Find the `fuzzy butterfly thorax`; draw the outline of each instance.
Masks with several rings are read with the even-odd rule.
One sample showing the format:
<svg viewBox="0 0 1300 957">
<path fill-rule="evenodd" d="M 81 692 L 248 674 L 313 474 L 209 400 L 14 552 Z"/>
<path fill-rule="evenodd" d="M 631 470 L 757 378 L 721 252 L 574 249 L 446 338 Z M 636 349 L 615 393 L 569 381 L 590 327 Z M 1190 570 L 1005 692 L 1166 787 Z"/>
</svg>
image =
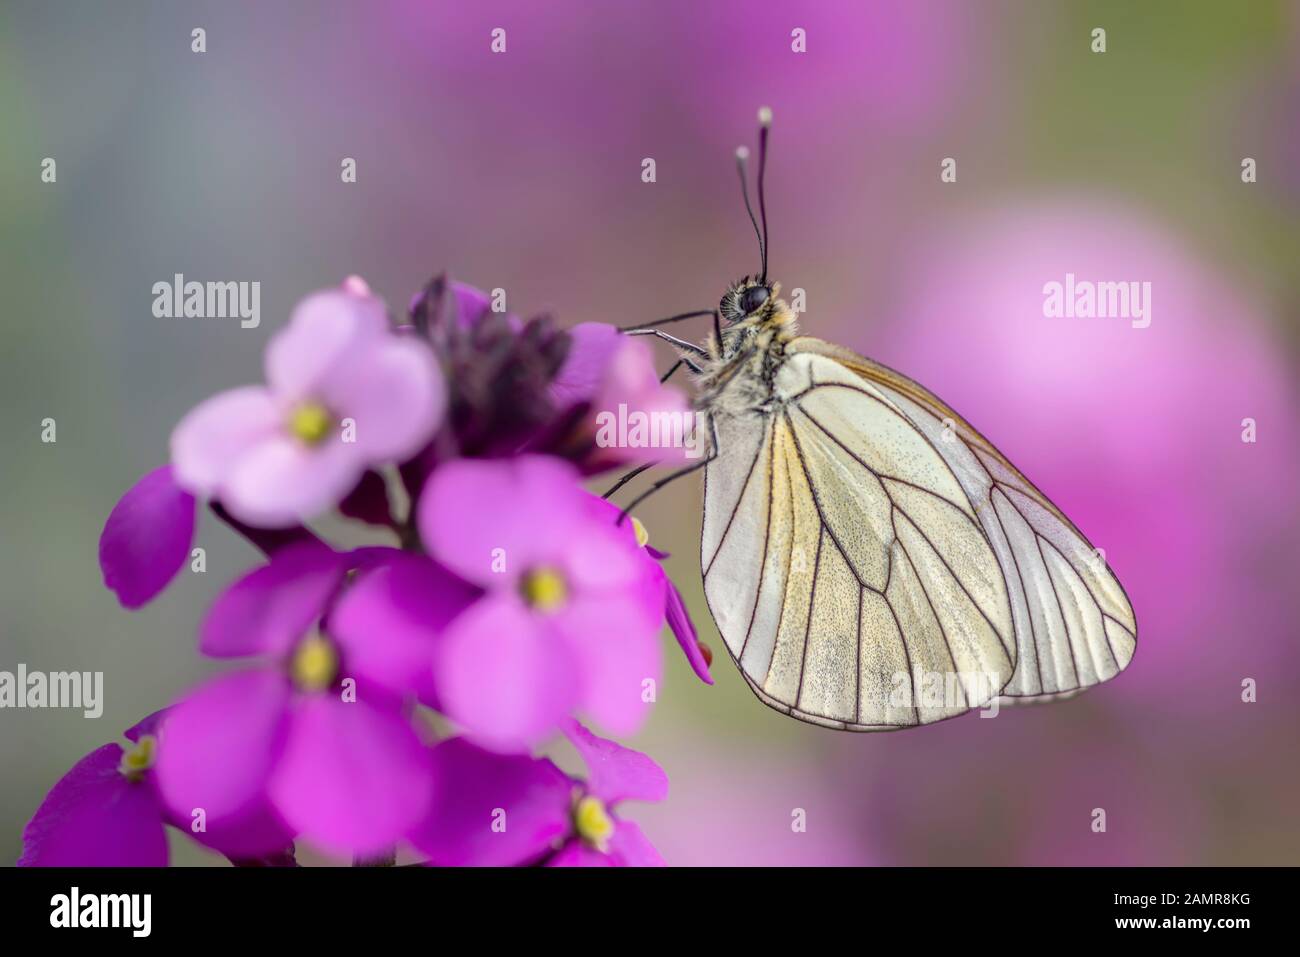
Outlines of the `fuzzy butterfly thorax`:
<svg viewBox="0 0 1300 957">
<path fill-rule="evenodd" d="M 698 380 L 700 391 L 697 404 L 702 409 L 717 413 L 740 412 L 766 406 L 773 395 L 775 375 L 785 359 L 786 345 L 797 336 L 797 321 L 794 313 L 785 301 L 779 298 L 780 284 L 745 277 L 729 287 L 721 302 L 720 311 L 729 323 L 721 328 L 721 341 L 711 334 L 705 342 L 709 357 L 702 362 Z M 749 312 L 742 311 L 746 295 L 760 290 L 761 304 Z"/>
</svg>

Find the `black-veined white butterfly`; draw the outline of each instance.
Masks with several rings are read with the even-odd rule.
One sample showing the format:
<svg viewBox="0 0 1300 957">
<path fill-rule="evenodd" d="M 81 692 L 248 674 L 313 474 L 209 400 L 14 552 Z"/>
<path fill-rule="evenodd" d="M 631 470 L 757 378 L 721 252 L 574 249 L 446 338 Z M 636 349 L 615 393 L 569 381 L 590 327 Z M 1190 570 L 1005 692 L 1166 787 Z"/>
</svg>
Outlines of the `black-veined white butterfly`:
<svg viewBox="0 0 1300 957">
<path fill-rule="evenodd" d="M 759 241 L 763 271 L 730 285 L 717 310 L 689 313 L 624 331 L 668 339 L 697 377 L 697 406 L 711 434 L 710 452 L 701 462 L 663 478 L 628 506 L 696 467 L 706 468 L 701 561 L 707 603 L 726 647 L 755 694 L 771 707 L 808 722 L 846 730 L 889 730 L 932 723 L 991 703 L 1066 698 L 1115 676 L 1128 665 L 1135 651 L 1137 626 L 1131 604 L 1113 572 L 1076 526 L 997 449 L 949 406 L 914 380 L 839 346 L 797 332 L 795 316 L 767 276 L 767 224 L 763 184 L 770 110 L 761 110 L 758 191 L 761 229 L 748 200 L 744 147 L 736 153 L 745 203 Z M 715 332 L 700 346 L 661 332 L 661 324 L 711 313 Z"/>
</svg>

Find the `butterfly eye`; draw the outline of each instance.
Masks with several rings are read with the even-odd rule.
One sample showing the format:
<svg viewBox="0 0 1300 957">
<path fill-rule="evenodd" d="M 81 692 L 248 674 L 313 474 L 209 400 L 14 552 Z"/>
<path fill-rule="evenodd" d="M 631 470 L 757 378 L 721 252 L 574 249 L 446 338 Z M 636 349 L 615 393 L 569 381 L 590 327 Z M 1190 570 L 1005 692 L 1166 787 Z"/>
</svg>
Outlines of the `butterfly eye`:
<svg viewBox="0 0 1300 957">
<path fill-rule="evenodd" d="M 763 306 L 771 294 L 766 286 L 752 286 L 743 293 L 740 304 L 742 313 L 746 315 L 752 314 Z"/>
</svg>

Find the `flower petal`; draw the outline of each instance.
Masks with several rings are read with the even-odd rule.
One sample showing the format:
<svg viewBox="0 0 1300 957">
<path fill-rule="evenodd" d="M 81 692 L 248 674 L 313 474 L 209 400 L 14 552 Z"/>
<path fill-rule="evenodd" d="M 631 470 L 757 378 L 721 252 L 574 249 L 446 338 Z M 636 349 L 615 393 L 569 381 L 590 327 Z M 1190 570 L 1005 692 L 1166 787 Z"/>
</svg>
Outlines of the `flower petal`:
<svg viewBox="0 0 1300 957">
<path fill-rule="evenodd" d="M 288 324 L 270 339 L 265 354 L 265 373 L 267 382 L 282 401 L 290 404 L 307 399 L 321 400 L 318 388 L 354 357 L 356 349 L 369 340 L 385 333 L 388 325 L 384 304 L 377 298 L 337 289 L 329 289 L 308 296 L 296 306 Z"/>
<path fill-rule="evenodd" d="M 632 867 L 662 867 L 667 865 L 664 859 L 644 835 L 639 826 L 632 822 L 619 820 L 609 844 L 610 853 L 619 866 Z"/>
<path fill-rule="evenodd" d="M 138 742 L 143 735 L 152 735 L 156 737 L 159 733 L 159 728 L 169 710 L 168 708 L 163 708 L 148 715 L 131 727 L 124 731 L 124 737 L 133 742 Z"/>
<path fill-rule="evenodd" d="M 453 281 L 451 285 L 457 312 L 455 320 L 462 329 L 472 329 L 491 308 L 490 300 L 486 292 L 463 282 Z"/>
<path fill-rule="evenodd" d="M 711 686 L 714 682 L 709 671 L 709 666 L 700 648 L 696 629 L 680 593 L 674 584 L 665 576 L 667 581 L 666 602 L 666 618 L 672 632 L 697 677 Z"/>
<path fill-rule="evenodd" d="M 581 708 L 604 729 L 619 735 L 629 735 L 640 729 L 653 707 L 653 700 L 644 699 L 648 681 L 656 688 L 661 678 L 662 653 L 658 635 L 660 622 L 647 619 L 625 593 L 608 592 L 599 594 L 578 596 L 555 620 L 556 627 L 564 634 L 579 663 L 582 677 Z"/>
<path fill-rule="evenodd" d="M 557 406 L 561 408 L 596 399 L 607 377 L 610 364 L 623 343 L 630 340 L 613 325 L 595 322 L 578 323 L 569 329 L 571 344 L 566 360 L 550 386 L 551 395 Z"/>
<path fill-rule="evenodd" d="M 647 545 L 643 547 L 638 540 L 637 526 L 632 518 L 619 521 L 623 511 L 611 501 L 589 494 L 584 494 L 584 503 L 588 512 L 603 531 L 572 564 L 589 584 L 621 585 L 637 579 L 650 590 L 640 596 L 652 605 L 659 603 L 658 591 L 666 577 L 656 559 L 657 552 Z M 647 607 L 647 613 L 652 617 L 662 617 L 663 607 Z"/>
<path fill-rule="evenodd" d="M 457 722 L 479 744 L 501 751 L 523 750 L 546 737 L 578 702 L 580 689 L 579 666 L 567 642 L 511 596 L 483 598 L 450 625 L 437 652 L 435 675 L 439 698 L 447 715 Z"/>
<path fill-rule="evenodd" d="M 447 389 L 433 353 L 427 344 L 414 336 L 386 334 L 366 343 L 319 386 L 319 396 L 337 416 L 351 418 L 355 423 L 356 446 L 369 465 L 403 461 L 418 452 L 432 437 L 446 411 Z"/>
<path fill-rule="evenodd" d="M 206 831 L 194 832 L 192 817 L 173 817 L 169 822 L 195 840 L 221 853 L 233 862 L 261 861 L 265 859 L 276 862 L 282 861 L 286 854 L 292 859 L 294 832 L 281 818 L 269 802 L 263 801 L 238 815 L 206 823 Z"/>
<path fill-rule="evenodd" d="M 411 842 L 430 857 L 429 863 L 441 866 L 518 866 L 537 860 L 568 831 L 574 782 L 549 760 L 522 755 L 503 755 L 483 750 L 462 737 L 442 741 L 432 751 L 439 796 L 425 820 L 410 835 Z"/>
<path fill-rule="evenodd" d="M 123 752 L 119 744 L 107 744 L 84 757 L 52 788 L 23 832 L 23 851 L 17 866 L 55 867 L 145 866 L 160 867 L 168 864 L 168 848 L 160 803 L 153 787 L 147 780 L 130 781 L 118 771 Z"/>
<path fill-rule="evenodd" d="M 539 561 L 549 559 L 566 548 L 577 530 L 590 525 L 575 471 L 560 461 L 542 456 L 527 456 L 511 460 L 458 460 L 438 468 L 425 485 L 418 504 L 418 522 L 421 536 L 431 555 L 468 580 L 489 588 L 511 586 L 521 572 Z M 504 572 L 495 560 L 504 559 Z"/>
<path fill-rule="evenodd" d="M 669 785 L 667 776 L 661 767 L 647 755 L 596 735 L 575 720 L 569 719 L 562 726 L 563 731 L 582 757 L 588 768 L 588 791 L 608 805 L 627 800 L 658 802 L 666 799 Z"/>
<path fill-rule="evenodd" d="M 328 629 L 343 648 L 348 675 L 357 679 L 362 692 L 370 682 L 399 695 L 413 691 L 426 703 L 433 703 L 433 666 L 436 644 L 447 625 L 481 595 L 480 588 L 470 585 L 427 557 L 396 552 L 386 562 L 360 573 L 352 585 L 348 587 L 330 615 Z"/>
<path fill-rule="evenodd" d="M 578 839 L 571 839 L 557 853 L 548 860 L 546 866 L 551 867 L 612 867 L 617 865 L 614 859 L 608 855 L 591 848 Z"/>
<path fill-rule="evenodd" d="M 194 497 L 180 488 L 174 480 L 171 466 L 162 466 L 145 475 L 116 504 L 106 522 L 99 541 L 99 562 L 106 586 L 117 594 L 120 603 L 127 608 L 137 608 L 147 603 L 167 585 L 188 558 L 194 535 L 196 505 Z"/>
<path fill-rule="evenodd" d="M 647 343 L 620 333 L 615 327 L 598 323 L 582 323 L 570 330 L 571 346 L 564 365 L 551 386 L 551 396 L 561 408 L 587 403 L 585 430 L 597 445 L 581 464 L 587 474 L 624 462 L 657 462 L 682 460 L 687 454 L 685 444 L 692 439 L 690 432 L 695 420 L 683 393 L 660 382 L 653 354 Z M 626 444 L 638 439 L 635 423 L 641 415 L 649 422 L 680 422 L 682 435 L 643 435 L 639 445 Z M 626 434 L 610 433 L 609 426 L 622 422 L 630 423 Z M 669 444 L 676 437 L 680 445 Z"/>
<path fill-rule="evenodd" d="M 625 587 L 640 588 L 639 597 L 648 601 L 647 614 L 653 618 L 663 618 L 661 571 L 647 552 L 636 544 L 631 521 L 617 527 L 597 519 L 572 530 L 572 537 L 563 544 L 563 564 L 575 580 L 585 586 L 615 589 Z"/>
<path fill-rule="evenodd" d="M 155 774 L 163 799 L 174 818 L 189 821 L 196 809 L 203 808 L 210 828 L 228 819 L 241 820 L 262 803 L 265 783 L 279 751 L 290 690 L 287 679 L 276 669 L 255 669 L 223 675 L 203 685 L 169 710 L 162 724 Z"/>
<path fill-rule="evenodd" d="M 713 684 L 708 665 L 700 648 L 697 633 L 679 591 L 658 562 L 669 556 L 647 544 L 643 549 L 645 558 L 651 559 L 644 574 L 655 577 L 662 582 L 664 607 L 663 614 L 696 675 L 707 684 Z M 615 523 L 615 530 L 630 542 L 636 543 L 637 539 L 632 522 L 616 524 L 621 510 L 611 502 L 588 495 L 588 505 L 594 515 L 609 523 Z M 646 592 L 647 601 L 658 600 L 650 597 L 655 593 Z M 649 613 L 653 618 L 656 614 L 650 609 Z"/>
<path fill-rule="evenodd" d="M 345 570 L 344 558 L 318 542 L 286 546 L 275 554 L 268 563 L 252 571 L 226 589 L 217 599 L 206 616 L 200 628 L 200 651 L 214 657 L 234 657 L 257 654 L 282 655 L 322 616 L 327 603 L 342 582 Z"/>
<path fill-rule="evenodd" d="M 269 391 L 259 386 L 247 386 L 220 393 L 205 400 L 184 416 L 171 434 L 171 455 L 176 484 L 197 495 L 211 497 L 249 449 L 282 432 L 282 412 Z"/>
<path fill-rule="evenodd" d="M 222 503 L 236 518 L 261 527 L 283 527 L 316 517 L 343 499 L 364 473 L 365 464 L 355 445 L 344 441 L 337 435 L 329 437 L 316 446 L 308 446 L 287 435 L 277 434 L 248 449 L 216 490 Z"/>
<path fill-rule="evenodd" d="M 286 821 L 305 838 L 332 854 L 370 855 L 391 848 L 427 813 L 434 792 L 429 750 L 423 746 L 409 721 L 398 712 L 373 707 L 363 701 L 348 703 L 331 694 L 305 696 L 296 704 L 282 755 L 269 783 L 269 796 Z"/>
</svg>

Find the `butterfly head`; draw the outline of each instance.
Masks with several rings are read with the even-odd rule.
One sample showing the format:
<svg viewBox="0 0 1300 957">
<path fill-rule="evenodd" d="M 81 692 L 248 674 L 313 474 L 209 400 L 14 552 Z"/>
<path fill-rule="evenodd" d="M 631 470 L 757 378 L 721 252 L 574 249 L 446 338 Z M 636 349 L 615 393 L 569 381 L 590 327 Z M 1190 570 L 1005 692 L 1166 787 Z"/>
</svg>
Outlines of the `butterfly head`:
<svg viewBox="0 0 1300 957">
<path fill-rule="evenodd" d="M 767 323 L 784 324 L 794 317 L 785 301 L 779 299 L 780 286 L 778 282 L 757 277 L 746 276 L 730 285 L 720 301 L 719 310 L 727 324 L 732 326 L 742 323 L 758 325 Z"/>
</svg>

